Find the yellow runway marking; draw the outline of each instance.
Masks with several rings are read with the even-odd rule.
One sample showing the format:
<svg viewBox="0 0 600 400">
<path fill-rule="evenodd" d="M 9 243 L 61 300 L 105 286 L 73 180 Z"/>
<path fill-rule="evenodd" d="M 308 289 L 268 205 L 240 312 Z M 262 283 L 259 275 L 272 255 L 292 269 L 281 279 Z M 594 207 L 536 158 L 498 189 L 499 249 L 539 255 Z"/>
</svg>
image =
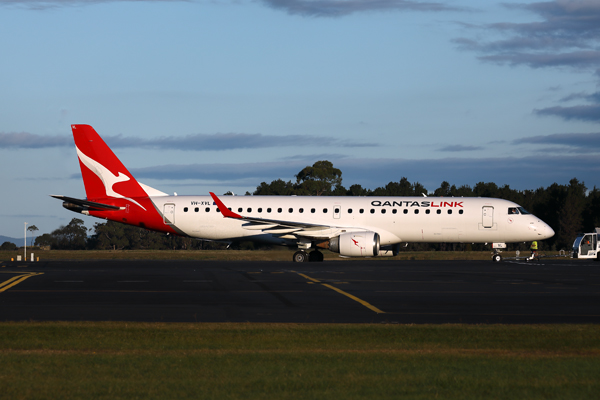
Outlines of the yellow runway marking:
<svg viewBox="0 0 600 400">
<path fill-rule="evenodd" d="M 311 281 L 307 283 L 311 284 L 318 283 L 339 293 L 357 302 L 366 307 L 379 314 L 383 314 L 385 312 L 372 305 L 367 302 L 340 289 L 328 284 L 320 282 L 319 280 L 310 277 L 304 274 L 294 271 L 292 271 L 305 278 Z"/>
<path fill-rule="evenodd" d="M 32 273 L 27 273 L 21 274 L 11 278 L 4 282 L 0 283 L 0 292 L 3 292 L 31 277 L 34 276 L 43 274 L 44 273 L 40 273 L 30 272 Z"/>
</svg>

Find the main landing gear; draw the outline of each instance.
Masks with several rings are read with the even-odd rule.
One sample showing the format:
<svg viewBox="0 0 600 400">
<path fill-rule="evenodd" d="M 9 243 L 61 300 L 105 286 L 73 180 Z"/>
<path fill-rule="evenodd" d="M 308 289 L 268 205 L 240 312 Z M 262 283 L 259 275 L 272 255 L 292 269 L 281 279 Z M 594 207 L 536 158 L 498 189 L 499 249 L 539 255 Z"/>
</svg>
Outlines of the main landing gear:
<svg viewBox="0 0 600 400">
<path fill-rule="evenodd" d="M 492 243 L 492 247 L 493 251 L 492 260 L 494 262 L 501 262 L 502 258 L 501 254 L 502 250 L 500 249 L 506 249 L 507 247 L 505 243 Z"/>
<path fill-rule="evenodd" d="M 322 262 L 324 258 L 323 253 L 317 250 L 312 251 L 309 253 L 303 250 L 302 250 L 295 252 L 293 256 L 293 261 L 296 262 Z"/>
</svg>

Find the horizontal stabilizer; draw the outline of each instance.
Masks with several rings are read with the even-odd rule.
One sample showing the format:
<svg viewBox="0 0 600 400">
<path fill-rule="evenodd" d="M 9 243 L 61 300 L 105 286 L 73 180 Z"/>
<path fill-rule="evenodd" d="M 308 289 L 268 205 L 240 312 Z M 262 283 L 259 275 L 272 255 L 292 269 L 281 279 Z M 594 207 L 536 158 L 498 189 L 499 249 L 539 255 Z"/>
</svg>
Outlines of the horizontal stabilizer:
<svg viewBox="0 0 600 400">
<path fill-rule="evenodd" d="M 87 210 L 107 211 L 112 210 L 120 210 L 125 208 L 121 207 L 83 200 L 84 199 L 78 199 L 60 195 L 51 195 L 51 197 L 55 198 L 74 205 L 79 206 Z"/>
</svg>

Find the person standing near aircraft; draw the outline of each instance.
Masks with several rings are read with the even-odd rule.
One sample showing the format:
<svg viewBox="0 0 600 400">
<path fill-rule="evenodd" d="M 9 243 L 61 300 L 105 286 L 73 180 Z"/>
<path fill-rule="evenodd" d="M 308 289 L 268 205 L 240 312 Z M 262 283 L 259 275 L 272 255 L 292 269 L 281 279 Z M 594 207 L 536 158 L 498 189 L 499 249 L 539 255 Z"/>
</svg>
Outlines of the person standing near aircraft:
<svg viewBox="0 0 600 400">
<path fill-rule="evenodd" d="M 537 255 L 538 245 L 537 241 L 533 241 L 530 246 L 531 254 L 530 259 L 533 260 L 536 256 Z"/>
</svg>

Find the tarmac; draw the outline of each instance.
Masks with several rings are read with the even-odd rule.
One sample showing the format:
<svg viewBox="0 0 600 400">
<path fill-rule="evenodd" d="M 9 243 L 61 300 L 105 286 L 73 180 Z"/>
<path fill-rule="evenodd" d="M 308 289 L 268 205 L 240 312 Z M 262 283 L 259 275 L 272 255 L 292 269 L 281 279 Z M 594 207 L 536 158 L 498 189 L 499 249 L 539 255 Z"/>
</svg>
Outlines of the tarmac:
<svg viewBox="0 0 600 400">
<path fill-rule="evenodd" d="M 0 321 L 69 321 L 222 322 L 333 323 L 421 323 L 515 324 L 600 323 L 600 262 L 564 258 L 527 263 L 522 261 L 409 261 L 368 259 L 314 263 L 201 261 L 64 261 L 0 263 Z"/>
</svg>

